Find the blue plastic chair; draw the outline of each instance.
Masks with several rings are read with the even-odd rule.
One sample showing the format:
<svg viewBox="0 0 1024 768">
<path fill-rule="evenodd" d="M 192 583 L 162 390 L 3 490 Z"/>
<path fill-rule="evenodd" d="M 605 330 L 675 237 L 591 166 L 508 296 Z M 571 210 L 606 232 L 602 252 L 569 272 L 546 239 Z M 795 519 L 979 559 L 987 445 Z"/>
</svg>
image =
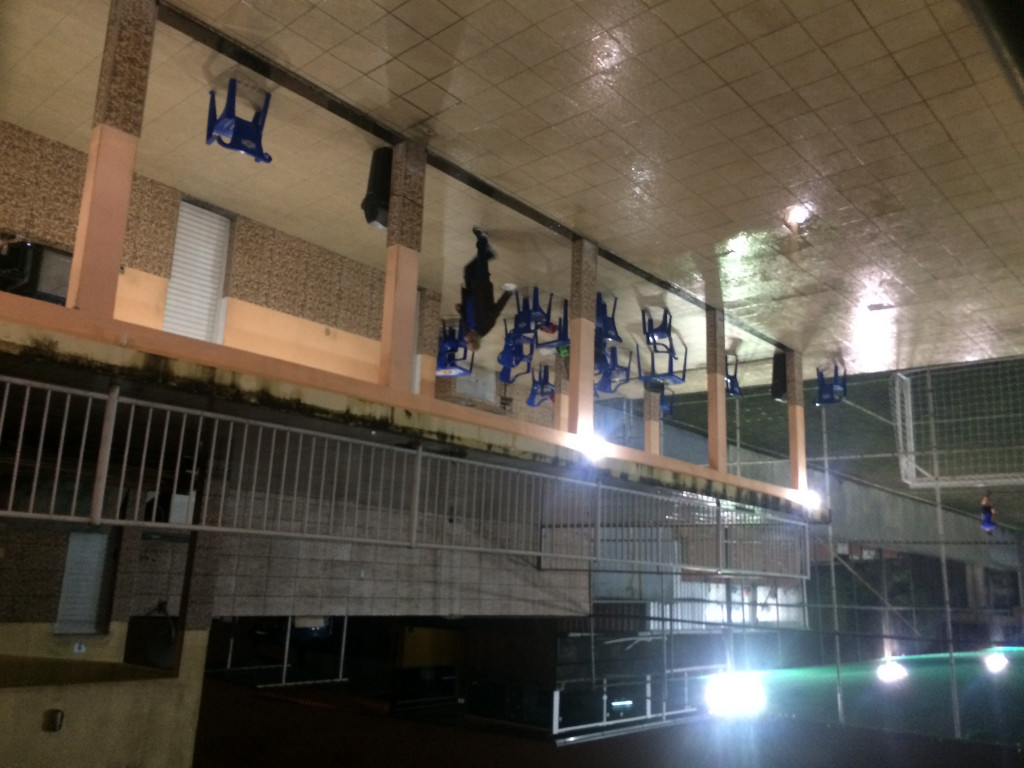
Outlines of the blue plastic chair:
<svg viewBox="0 0 1024 768">
<path fill-rule="evenodd" d="M 537 348 L 553 348 L 559 351 L 560 354 L 566 354 L 563 350 L 567 350 L 571 347 L 568 328 L 568 300 L 563 300 L 563 309 L 562 316 L 558 321 L 557 326 L 556 337 L 542 342 L 538 341 Z"/>
<path fill-rule="evenodd" d="M 538 373 L 534 376 L 530 394 L 527 399 L 527 405 L 531 407 L 537 407 L 546 402 L 553 402 L 555 394 L 555 386 L 550 382 L 549 375 L 549 367 L 545 365 L 541 367 Z"/>
<path fill-rule="evenodd" d="M 840 366 L 837 362 L 834 367 L 832 382 L 827 381 L 823 368 L 817 368 L 818 391 L 815 406 L 829 405 L 841 402 L 847 395 L 847 381 L 845 364 L 840 375 Z"/>
<path fill-rule="evenodd" d="M 655 352 L 670 352 L 672 339 L 672 317 L 668 309 L 664 309 L 660 325 L 655 325 L 653 317 L 647 309 L 641 309 L 641 315 L 643 330 L 647 345 Z"/>
<path fill-rule="evenodd" d="M 599 291 L 596 296 L 595 330 L 599 340 L 611 341 L 621 343 L 622 339 L 617 330 L 615 319 L 615 313 L 617 306 L 617 296 L 614 300 L 611 313 L 608 312 L 607 305 Z"/>
<path fill-rule="evenodd" d="M 632 358 L 632 351 L 627 365 L 619 365 L 618 361 L 617 348 L 613 347 L 608 352 L 607 363 L 602 366 L 599 379 L 595 385 L 595 392 L 609 394 L 615 393 L 622 385 L 630 381 Z"/>
<path fill-rule="evenodd" d="M 439 378 L 451 378 L 470 375 L 472 371 L 474 355 L 470 354 L 466 343 L 464 323 L 460 322 L 457 326 L 449 326 L 442 320 L 442 330 L 440 335 L 435 376 Z M 468 367 L 460 364 L 469 359 Z"/>
<path fill-rule="evenodd" d="M 270 92 L 266 93 L 262 109 L 256 110 L 253 119 L 249 121 L 238 118 L 235 111 L 237 83 L 233 77 L 229 82 L 227 96 L 224 109 L 219 118 L 216 115 L 215 92 L 211 89 L 206 136 L 206 144 L 210 146 L 214 141 L 226 148 L 253 157 L 256 162 L 271 163 L 271 156 L 263 151 L 262 137 L 270 99 Z"/>
<path fill-rule="evenodd" d="M 637 379 L 642 382 L 661 382 L 665 385 L 672 385 L 685 383 L 688 355 L 688 350 L 684 343 L 684 352 L 681 369 L 676 370 L 674 361 L 678 359 L 675 349 L 673 338 L 669 336 L 668 343 L 663 350 L 650 347 L 650 367 L 648 375 L 643 373 L 641 357 L 639 353 L 639 346 L 637 343 L 638 374 Z M 666 363 L 666 369 L 660 373 L 657 369 L 659 356 L 664 356 Z"/>
<path fill-rule="evenodd" d="M 734 354 L 726 353 L 725 360 L 725 383 L 727 396 L 740 397 L 744 395 L 738 381 L 738 356 Z M 732 360 L 732 368 L 730 373 L 730 357 Z"/>
</svg>

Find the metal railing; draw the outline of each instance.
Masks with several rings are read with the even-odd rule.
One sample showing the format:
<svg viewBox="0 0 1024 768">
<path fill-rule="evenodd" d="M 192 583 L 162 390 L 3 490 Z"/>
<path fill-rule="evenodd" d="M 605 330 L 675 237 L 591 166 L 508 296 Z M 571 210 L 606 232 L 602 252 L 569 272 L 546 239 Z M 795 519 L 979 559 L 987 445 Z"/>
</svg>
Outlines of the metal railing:
<svg viewBox="0 0 1024 768">
<path fill-rule="evenodd" d="M 595 561 L 675 572 L 681 570 L 808 577 L 808 531 L 805 523 L 754 508 L 669 489 L 621 487 L 594 480 L 435 454 L 426 450 L 376 443 L 312 429 L 123 397 L 115 385 L 105 394 L 0 376 L 0 517 L 58 518 L 69 521 L 296 536 L 384 544 L 470 550 L 539 557 L 542 568 L 585 568 Z"/>
<path fill-rule="evenodd" d="M 666 670 L 663 674 L 651 674 L 601 679 L 594 684 L 588 680 L 563 682 L 552 694 L 552 735 L 557 735 L 576 732 L 593 732 L 678 719 L 687 715 L 696 715 L 702 711 L 704 683 L 708 676 L 726 669 L 726 665 L 707 665 Z"/>
</svg>

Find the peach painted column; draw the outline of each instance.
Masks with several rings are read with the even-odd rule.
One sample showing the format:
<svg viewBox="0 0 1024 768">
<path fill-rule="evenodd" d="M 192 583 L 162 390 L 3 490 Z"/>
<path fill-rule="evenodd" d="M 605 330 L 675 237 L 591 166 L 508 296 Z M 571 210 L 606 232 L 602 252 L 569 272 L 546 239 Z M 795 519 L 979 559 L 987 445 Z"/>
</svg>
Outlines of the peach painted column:
<svg viewBox="0 0 1024 768">
<path fill-rule="evenodd" d="M 436 384 L 436 367 L 439 332 L 441 321 L 441 297 L 437 293 L 421 289 L 419 293 L 419 317 L 418 348 L 419 370 L 418 392 L 426 396 L 434 397 Z"/>
<path fill-rule="evenodd" d="M 708 432 L 708 455 L 710 468 L 724 473 L 728 471 L 727 459 L 728 455 L 727 434 L 725 376 L 725 335 L 724 312 L 709 305 L 706 309 L 706 346 L 707 394 L 708 412 L 707 416 Z"/>
<path fill-rule="evenodd" d="M 66 305 L 105 318 L 113 317 L 132 187 L 136 151 L 141 130 L 157 11 L 155 0 L 112 0 L 108 20 L 107 34 L 99 78 L 93 127 L 68 288 Z"/>
<path fill-rule="evenodd" d="M 418 269 L 421 245 L 426 157 L 426 147 L 420 143 L 405 141 L 394 148 L 391 175 L 387 236 L 387 253 L 380 351 L 379 380 L 382 386 L 407 391 L 413 391 L 413 358 L 420 353 L 418 333 Z"/>
<path fill-rule="evenodd" d="M 570 353 L 569 364 L 568 404 L 568 431 L 578 434 L 593 434 L 594 414 L 594 344 L 596 309 L 597 245 L 578 237 L 572 244 L 571 290 L 569 316 Z"/>
<path fill-rule="evenodd" d="M 644 448 L 645 452 L 657 455 L 661 455 L 661 428 L 662 424 L 661 403 L 661 392 L 645 390 L 643 396 L 644 440 Z"/>
<path fill-rule="evenodd" d="M 792 488 L 802 490 L 807 488 L 806 445 L 803 380 L 802 375 L 802 354 L 793 350 L 786 350 L 786 371 L 790 469 L 790 482 Z"/>
</svg>

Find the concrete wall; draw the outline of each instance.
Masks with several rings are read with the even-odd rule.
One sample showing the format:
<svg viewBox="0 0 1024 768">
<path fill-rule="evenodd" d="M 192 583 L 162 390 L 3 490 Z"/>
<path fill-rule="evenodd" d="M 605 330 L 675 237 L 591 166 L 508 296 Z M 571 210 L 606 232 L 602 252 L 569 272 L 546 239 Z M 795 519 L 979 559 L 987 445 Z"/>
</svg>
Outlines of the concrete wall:
<svg viewBox="0 0 1024 768">
<path fill-rule="evenodd" d="M 333 615 L 369 616 L 580 615 L 589 612 L 590 586 L 587 571 L 542 571 L 535 560 L 491 554 L 232 534 L 209 534 L 215 566 L 213 615 L 236 616 Z M 145 568 L 136 578 L 134 614 L 149 611 L 157 600 L 168 599 L 171 613 L 175 613 L 184 562 L 183 547 L 160 541 L 144 541 Z"/>
<path fill-rule="evenodd" d="M 80 768 L 84 766 L 102 766 L 106 768 L 185 768 L 191 764 L 201 693 L 207 638 L 206 631 L 190 631 L 185 634 L 181 672 L 177 678 L 116 682 L 43 685 L 0 689 L 0 765 L 21 768 Z M 44 711 L 59 708 L 65 712 L 63 727 L 57 733 L 42 730 Z"/>
</svg>

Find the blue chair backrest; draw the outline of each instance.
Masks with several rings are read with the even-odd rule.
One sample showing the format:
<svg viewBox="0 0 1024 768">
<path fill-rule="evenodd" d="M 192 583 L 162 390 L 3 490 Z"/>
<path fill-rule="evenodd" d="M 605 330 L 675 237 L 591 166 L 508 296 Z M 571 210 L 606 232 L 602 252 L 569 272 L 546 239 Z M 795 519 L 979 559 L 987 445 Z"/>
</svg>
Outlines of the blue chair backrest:
<svg viewBox="0 0 1024 768">
<path fill-rule="evenodd" d="M 827 380 L 823 369 L 819 367 L 817 371 L 818 391 L 815 404 L 818 406 L 836 404 L 845 399 L 847 395 L 847 381 L 845 365 L 840 375 L 840 367 L 838 363 L 834 365 L 833 376 L 831 383 Z"/>
<path fill-rule="evenodd" d="M 549 367 L 545 365 L 541 367 L 539 371 L 534 377 L 530 394 L 527 399 L 527 405 L 531 407 L 537 407 L 545 402 L 553 402 L 555 394 L 555 388 L 549 379 Z"/>
</svg>

